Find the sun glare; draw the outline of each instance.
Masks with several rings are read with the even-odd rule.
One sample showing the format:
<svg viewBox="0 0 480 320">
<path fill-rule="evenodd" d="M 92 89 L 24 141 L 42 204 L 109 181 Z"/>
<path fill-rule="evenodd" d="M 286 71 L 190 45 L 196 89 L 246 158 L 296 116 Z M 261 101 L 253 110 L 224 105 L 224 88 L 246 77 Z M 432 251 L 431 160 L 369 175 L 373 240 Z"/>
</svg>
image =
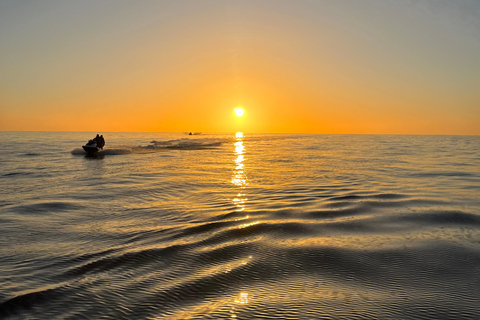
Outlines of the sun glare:
<svg viewBox="0 0 480 320">
<path fill-rule="evenodd" d="M 234 111 L 237 117 L 242 117 L 244 114 L 244 110 L 241 108 L 235 108 Z"/>
</svg>

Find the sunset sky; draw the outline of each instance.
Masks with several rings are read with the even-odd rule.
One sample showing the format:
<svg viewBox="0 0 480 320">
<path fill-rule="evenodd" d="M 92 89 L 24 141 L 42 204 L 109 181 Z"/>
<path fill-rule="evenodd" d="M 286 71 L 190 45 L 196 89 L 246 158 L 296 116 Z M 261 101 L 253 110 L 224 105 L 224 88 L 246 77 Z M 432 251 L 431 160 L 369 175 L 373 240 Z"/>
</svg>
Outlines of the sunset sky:
<svg viewBox="0 0 480 320">
<path fill-rule="evenodd" d="M 150 0 L 46 0 L 42 1 L 0 0 L 0 130 L 81 131 L 109 132 L 113 131 L 166 132 L 196 131 L 203 132 L 302 133 L 440 134 L 480 134 L 480 0 L 238 0 L 174 0 L 170 1 Z M 241 106 L 246 113 L 238 118 L 233 110 Z"/>
</svg>

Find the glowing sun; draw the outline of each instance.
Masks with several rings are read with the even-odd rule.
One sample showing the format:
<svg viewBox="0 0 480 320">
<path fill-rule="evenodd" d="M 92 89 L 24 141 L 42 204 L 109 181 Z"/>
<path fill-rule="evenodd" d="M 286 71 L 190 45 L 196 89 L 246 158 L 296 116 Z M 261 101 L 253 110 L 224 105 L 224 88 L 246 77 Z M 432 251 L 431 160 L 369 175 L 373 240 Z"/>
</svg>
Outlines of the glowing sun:
<svg viewBox="0 0 480 320">
<path fill-rule="evenodd" d="M 237 117 L 242 117 L 244 114 L 244 110 L 241 108 L 235 108 L 234 111 Z"/>
</svg>

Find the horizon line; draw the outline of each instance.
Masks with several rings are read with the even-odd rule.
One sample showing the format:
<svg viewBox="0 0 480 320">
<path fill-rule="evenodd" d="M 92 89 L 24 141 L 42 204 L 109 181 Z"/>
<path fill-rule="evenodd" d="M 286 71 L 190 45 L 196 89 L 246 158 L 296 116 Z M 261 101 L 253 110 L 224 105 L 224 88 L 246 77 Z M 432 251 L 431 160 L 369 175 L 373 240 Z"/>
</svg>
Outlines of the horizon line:
<svg viewBox="0 0 480 320">
<path fill-rule="evenodd" d="M 449 134 L 421 133 L 423 134 L 415 133 L 313 133 L 291 132 L 253 132 L 235 131 L 229 132 L 191 131 L 196 133 L 207 134 L 233 134 L 237 132 L 241 132 L 245 134 L 281 134 L 304 135 L 381 135 L 404 136 L 480 136 L 480 134 Z M 73 131 L 51 130 L 0 130 L 0 132 L 47 132 L 70 133 L 97 133 L 101 131 Z M 104 131 L 104 133 L 189 133 L 190 131 L 164 131 L 166 132 L 158 131 Z"/>
</svg>

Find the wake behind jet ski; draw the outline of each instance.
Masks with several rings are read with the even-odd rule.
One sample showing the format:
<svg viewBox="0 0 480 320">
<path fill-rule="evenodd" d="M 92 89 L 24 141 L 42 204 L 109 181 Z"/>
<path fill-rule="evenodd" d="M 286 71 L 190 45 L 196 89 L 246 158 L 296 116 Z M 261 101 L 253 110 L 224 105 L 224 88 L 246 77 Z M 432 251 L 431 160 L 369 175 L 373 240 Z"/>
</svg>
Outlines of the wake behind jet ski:
<svg viewBox="0 0 480 320">
<path fill-rule="evenodd" d="M 93 139 L 89 140 L 86 145 L 82 146 L 82 148 L 86 151 L 87 155 L 92 155 L 96 154 L 99 150 L 103 149 L 104 145 L 105 145 L 105 141 L 102 134 L 100 137 L 97 133 L 97 136 Z"/>
</svg>

